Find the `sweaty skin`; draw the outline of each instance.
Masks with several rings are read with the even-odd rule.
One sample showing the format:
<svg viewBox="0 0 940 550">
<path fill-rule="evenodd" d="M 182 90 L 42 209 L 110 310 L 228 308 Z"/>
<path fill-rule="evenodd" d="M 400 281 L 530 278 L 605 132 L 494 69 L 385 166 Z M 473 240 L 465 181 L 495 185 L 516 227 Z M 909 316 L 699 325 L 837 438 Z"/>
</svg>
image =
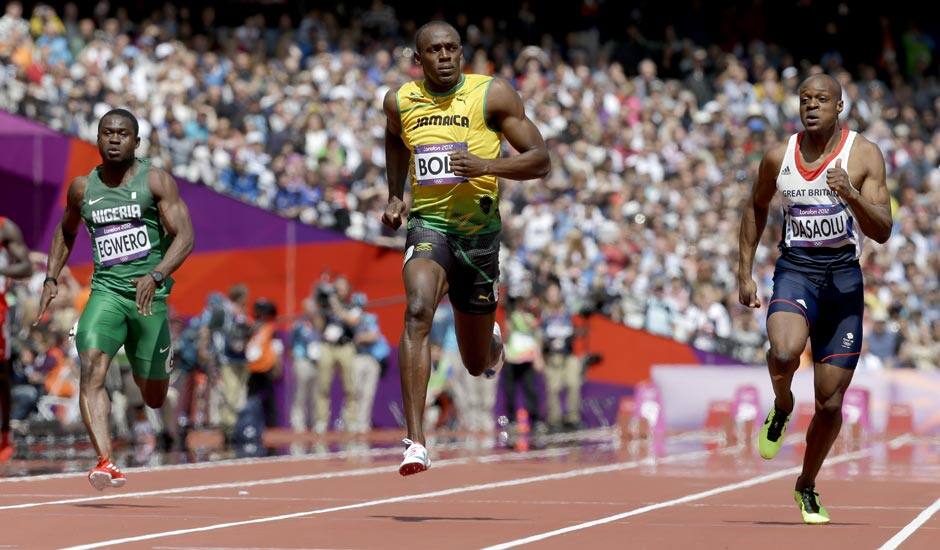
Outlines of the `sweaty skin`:
<svg viewBox="0 0 940 550">
<path fill-rule="evenodd" d="M 194 247 L 194 232 L 188 209 L 180 196 L 175 180 L 165 171 L 152 167 L 149 172 L 148 186 L 156 201 L 162 227 L 173 240 L 155 270 L 168 277 L 177 270 Z M 92 349 L 80 353 L 81 366 L 80 407 L 84 422 L 100 458 L 108 458 L 112 455 L 109 424 L 110 402 L 104 386 L 105 377 L 112 358 L 100 350 Z M 102 161 L 101 179 L 105 185 L 112 188 L 127 184 L 134 178 L 137 168 L 134 155 L 139 139 L 131 121 L 124 116 L 107 115 L 100 121 L 97 142 Z M 87 182 L 86 177 L 77 177 L 69 185 L 65 211 L 54 235 L 49 255 L 48 276 L 53 279 L 57 278 L 70 256 L 78 229 L 82 222 L 81 213 Z M 148 407 L 159 408 L 166 397 L 168 380 L 148 380 L 134 375 Z M 156 283 L 149 274 L 133 280 L 136 290 L 136 306 L 139 313 L 150 316 Z M 57 296 L 57 285 L 49 281 L 43 286 L 38 317 L 42 317 L 51 302 Z"/>
<path fill-rule="evenodd" d="M 428 337 L 435 310 L 448 289 L 447 274 L 439 264 L 426 258 L 418 258 L 407 262 L 403 275 L 408 304 L 405 316 L 405 327 L 399 349 L 403 398 L 409 439 L 424 445 L 423 416 L 430 369 L 430 353 Z M 490 127 L 499 131 L 519 154 L 508 158 L 482 159 L 467 151 L 455 151 L 449 157 L 454 174 L 470 178 L 486 175 L 518 180 L 529 180 L 546 176 L 550 169 L 549 156 L 543 139 L 537 128 L 526 115 L 521 98 L 505 80 L 495 78 L 490 87 L 484 115 Z M 429 26 L 417 37 L 415 60 L 422 67 L 426 87 L 433 92 L 447 92 L 459 82 L 463 64 L 462 47 L 458 33 L 449 25 L 442 23 Z M 404 143 L 396 89 L 387 92 L 383 105 L 387 120 L 385 136 L 389 198 L 382 220 L 384 224 L 393 229 L 400 227 L 406 218 L 408 209 L 402 195 L 412 153 Z M 490 366 L 501 351 L 492 338 L 495 313 L 469 314 L 455 310 L 456 332 L 463 363 L 470 373 L 477 376 Z"/>
<path fill-rule="evenodd" d="M 862 232 L 880 244 L 890 237 L 892 223 L 883 156 L 879 148 L 861 135 L 856 135 L 846 167 L 839 160 L 827 170 L 826 183 L 850 208 Z M 828 75 L 815 75 L 802 83 L 799 89 L 801 119 L 806 130 L 799 151 L 803 165 L 810 170 L 818 168 L 839 145 L 841 135 L 837 120 L 843 108 L 841 85 Z M 777 180 L 786 150 L 786 144 L 781 144 L 766 152 L 760 164 L 758 176 L 744 209 L 739 238 L 739 262 L 738 271 L 739 303 L 750 308 L 761 307 L 752 273 L 756 248 L 766 225 L 769 206 L 777 189 Z M 802 473 L 796 483 L 797 491 L 814 486 L 816 476 L 841 427 L 841 403 L 854 371 L 825 363 L 815 363 L 816 412 L 807 434 L 807 444 Z M 767 355 L 769 371 L 775 395 L 775 408 L 788 415 L 794 407 L 790 386 L 809 335 L 809 328 L 803 316 L 795 312 L 776 311 L 767 320 L 770 349 Z"/>
</svg>

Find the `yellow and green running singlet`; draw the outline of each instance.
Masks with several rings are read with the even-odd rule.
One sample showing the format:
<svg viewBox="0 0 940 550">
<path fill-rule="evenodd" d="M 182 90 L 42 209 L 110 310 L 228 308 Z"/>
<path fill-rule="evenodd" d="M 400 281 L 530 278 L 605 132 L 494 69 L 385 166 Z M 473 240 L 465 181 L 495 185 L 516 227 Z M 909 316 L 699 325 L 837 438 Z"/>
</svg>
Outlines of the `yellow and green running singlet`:
<svg viewBox="0 0 940 550">
<path fill-rule="evenodd" d="M 411 215 L 421 218 L 425 226 L 449 234 L 485 234 L 499 232 L 501 225 L 498 206 L 498 184 L 496 176 L 486 175 L 468 179 L 455 176 L 449 167 L 449 154 L 457 150 L 467 150 L 475 156 L 486 159 L 497 158 L 500 153 L 500 134 L 489 127 L 485 118 L 487 94 L 492 80 L 489 76 L 465 74 L 452 89 L 444 93 L 436 93 L 427 89 L 423 81 L 413 81 L 402 86 L 398 92 L 397 97 L 402 126 L 402 139 L 412 153 L 409 174 L 411 178 L 412 204 Z"/>
</svg>

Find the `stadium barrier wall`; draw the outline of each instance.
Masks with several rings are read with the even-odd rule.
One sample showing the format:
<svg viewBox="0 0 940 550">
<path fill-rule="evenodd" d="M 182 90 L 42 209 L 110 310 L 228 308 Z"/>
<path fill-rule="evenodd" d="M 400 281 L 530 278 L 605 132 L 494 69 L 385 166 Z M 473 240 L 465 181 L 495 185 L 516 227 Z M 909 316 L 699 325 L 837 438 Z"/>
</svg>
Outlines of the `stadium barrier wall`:
<svg viewBox="0 0 940 550">
<path fill-rule="evenodd" d="M 758 390 L 760 398 L 759 422 L 773 404 L 773 393 L 766 366 L 708 366 L 667 364 L 652 367 L 651 379 L 660 389 L 666 425 L 670 429 L 698 429 L 703 427 L 710 404 L 715 401 L 733 401 L 736 389 L 745 385 L 754 385 Z M 913 428 L 918 434 L 940 433 L 940 374 L 909 370 L 889 370 L 885 371 L 860 371 L 855 373 L 850 388 L 860 388 L 868 390 L 870 397 L 871 425 L 874 432 L 884 432 L 887 426 L 892 405 L 908 405 L 913 413 Z M 814 404 L 812 367 L 801 367 L 794 376 L 792 388 L 797 404 Z"/>
<path fill-rule="evenodd" d="M 178 272 L 169 305 L 177 315 L 190 316 L 200 313 L 210 292 L 224 292 L 237 282 L 248 285 L 250 302 L 262 296 L 274 301 L 286 326 L 323 271 L 347 275 L 354 290 L 367 293 L 370 310 L 377 314 L 383 332 L 395 348 L 402 332 L 405 304 L 401 276 L 403 252 L 349 239 L 339 232 L 313 227 L 220 194 L 210 188 L 177 178 L 180 192 L 190 210 L 196 234 L 195 250 Z M 62 135 L 32 121 L 0 111 L 0 215 L 9 216 L 23 228 L 30 248 L 46 252 L 64 208 L 68 184 L 75 177 L 87 174 L 101 161 L 95 145 Z M 649 378 L 651 366 L 658 363 L 707 364 L 734 362 L 725 356 L 704 353 L 686 344 L 621 325 L 599 314 L 576 318 L 589 335 L 578 342 L 577 353 L 594 354 L 597 360 L 586 372 L 584 395 L 586 421 L 593 426 L 604 418 L 612 422 L 616 412 L 616 396 L 631 394 L 633 384 Z M 380 384 L 375 407 L 376 425 L 395 425 L 394 406 L 400 407 L 400 389 L 394 350 L 392 365 Z M 92 273 L 92 246 L 85 231 L 80 231 L 69 264 L 76 277 L 86 285 Z M 286 424 L 292 375 L 287 364 L 284 378 L 277 386 L 281 421 Z M 333 395 L 341 403 L 338 386 Z"/>
</svg>

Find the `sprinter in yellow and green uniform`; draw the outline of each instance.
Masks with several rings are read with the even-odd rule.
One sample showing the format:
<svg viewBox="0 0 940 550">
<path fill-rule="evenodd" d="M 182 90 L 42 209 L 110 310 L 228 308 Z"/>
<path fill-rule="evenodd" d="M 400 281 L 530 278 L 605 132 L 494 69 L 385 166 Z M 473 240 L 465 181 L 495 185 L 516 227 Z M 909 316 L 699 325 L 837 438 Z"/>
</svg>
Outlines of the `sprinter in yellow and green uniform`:
<svg viewBox="0 0 940 550">
<path fill-rule="evenodd" d="M 78 323 L 76 342 L 81 361 L 80 403 L 83 420 L 98 454 L 98 465 L 89 472 L 89 480 L 96 489 L 124 486 L 125 475 L 112 463 L 109 418 L 110 406 L 104 383 L 111 360 L 123 345 L 133 369 L 134 378 L 148 407 L 159 408 L 166 398 L 172 349 L 166 303 L 173 281 L 170 276 L 193 249 L 194 235 L 188 209 L 180 197 L 176 183 L 168 173 L 152 166 L 148 160 L 135 158 L 134 152 L 139 143 L 137 120 L 129 111 L 116 109 L 105 114 L 99 122 L 97 144 L 103 162 L 86 176 L 77 178 L 70 183 L 65 212 L 55 233 L 49 254 L 48 271 L 40 301 L 40 318 L 57 293 L 57 279 L 71 252 L 79 226 L 83 221 L 92 240 L 94 265 L 90 297 Z"/>
<path fill-rule="evenodd" d="M 443 234 L 463 236 L 494 235 L 500 232 L 500 218 L 497 206 L 498 192 L 497 176 L 484 174 L 471 178 L 455 175 L 450 164 L 450 154 L 457 152 L 471 152 L 483 159 L 496 159 L 500 154 L 501 135 L 489 127 L 484 116 L 488 93 L 494 81 L 493 77 L 469 74 L 462 75 L 452 90 L 441 93 L 431 91 L 425 81 L 407 83 L 400 88 L 396 96 L 401 120 L 401 139 L 412 153 L 413 162 L 408 163 L 413 203 L 409 225 L 420 225 Z"/>
<path fill-rule="evenodd" d="M 415 36 L 415 62 L 422 67 L 425 79 L 408 83 L 385 95 L 384 110 L 387 118 L 386 152 L 389 201 L 382 221 L 394 230 L 401 225 L 408 210 L 403 198 L 405 182 L 410 176 L 412 203 L 408 217 L 403 276 L 407 299 L 404 331 L 399 349 L 404 405 L 408 434 L 400 475 L 411 475 L 430 467 L 422 424 L 430 366 L 428 335 L 437 305 L 447 293 L 454 308 L 458 343 L 464 366 L 472 375 L 493 377 L 502 365 L 503 348 L 498 325 L 494 322 L 498 295 L 500 215 L 498 178 L 529 180 L 546 176 L 551 166 L 545 143 L 537 128 L 526 116 L 521 98 L 505 80 L 482 75 L 464 74 L 462 45 L 457 31 L 445 21 L 432 21 L 419 28 Z M 500 159 L 500 145 L 503 136 L 520 154 Z"/>
</svg>

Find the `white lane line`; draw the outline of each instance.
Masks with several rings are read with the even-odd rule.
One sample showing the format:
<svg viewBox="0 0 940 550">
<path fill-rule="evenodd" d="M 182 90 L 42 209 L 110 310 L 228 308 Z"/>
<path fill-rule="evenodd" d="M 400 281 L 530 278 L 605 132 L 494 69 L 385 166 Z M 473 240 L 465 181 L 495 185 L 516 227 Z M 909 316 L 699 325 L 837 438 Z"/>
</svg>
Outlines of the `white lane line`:
<svg viewBox="0 0 940 550">
<path fill-rule="evenodd" d="M 234 459 L 210 460 L 195 463 L 124 468 L 124 473 L 147 473 L 183 470 L 196 470 L 220 467 L 297 462 L 338 460 L 352 458 L 371 458 L 401 454 L 401 446 L 360 450 L 348 450 L 298 455 L 267 457 L 251 457 Z M 88 471 L 77 471 L 30 476 L 6 477 L 0 478 L 0 483 L 18 483 L 84 477 Z M 613 429 L 598 428 L 564 435 L 558 440 L 562 442 L 582 441 L 597 438 L 612 437 L 616 435 Z M 433 447 L 434 452 L 465 450 L 474 448 L 473 444 L 466 442 L 457 442 L 453 443 L 436 443 Z M 674 436 L 679 440 L 680 436 Z"/>
<path fill-rule="evenodd" d="M 713 451 L 704 450 L 684 453 L 656 459 L 646 459 L 571 470 L 564 472 L 519 478 L 509 480 L 465 486 L 430 492 L 366 501 L 348 505 L 317 509 L 301 512 L 211 525 L 200 527 L 167 531 L 90 543 L 69 547 L 62 550 L 86 550 L 186 534 L 281 521 L 329 513 L 445 496 L 456 494 L 530 484 L 633 469 L 641 466 L 668 463 L 707 456 Z"/>
<path fill-rule="evenodd" d="M 387 465 L 386 466 L 299 475 L 250 481 L 220 483 L 129 493 L 114 493 L 89 497 L 81 497 L 7 505 L 0 506 L 0 511 L 33 508 L 47 506 L 93 502 L 120 499 L 128 499 L 224 489 L 244 488 L 325 479 L 333 479 L 362 476 L 381 473 L 397 473 L 397 466 Z M 571 453 L 576 448 L 561 448 L 514 454 L 506 453 L 476 457 L 441 460 L 434 463 L 435 468 L 469 464 L 477 462 L 493 462 L 556 457 Z M 602 445 L 598 449 L 606 447 Z"/>
<path fill-rule="evenodd" d="M 134 467 L 122 469 L 126 473 L 147 473 L 183 470 L 196 470 L 220 467 L 299 462 L 338 460 L 350 458 L 372 458 L 386 456 L 397 455 L 401 453 L 401 446 L 394 447 L 358 450 L 333 451 L 324 453 L 269 457 L 251 457 L 234 459 L 210 460 L 194 463 L 156 466 Z M 87 471 L 78 471 L 50 474 L 0 478 L 0 483 L 18 483 L 82 477 L 87 475 Z M 468 445 L 460 443 L 453 443 L 434 447 L 435 452 L 464 449 Z"/>
<path fill-rule="evenodd" d="M 326 461 L 336 459 L 389 456 L 400 454 L 400 447 L 364 450 L 360 451 L 339 451 L 320 454 L 315 454 L 269 457 L 254 457 L 213 461 L 209 460 L 195 463 L 157 466 L 123 468 L 124 473 L 147 473 L 183 470 L 196 470 L 220 467 L 315 461 Z M 0 478 L 0 483 L 19 483 L 83 477 L 87 475 L 87 470 L 71 472 Z"/>
<path fill-rule="evenodd" d="M 352 550 L 350 549 L 328 548 L 307 548 L 285 547 L 208 547 L 186 546 L 154 546 L 151 550 Z"/>
<path fill-rule="evenodd" d="M 881 546 L 878 550 L 893 550 L 897 548 L 919 528 L 931 518 L 936 512 L 940 511 L 940 497 L 934 503 L 925 509 L 899 532 Z"/>
<path fill-rule="evenodd" d="M 750 487 L 802 472 L 802 466 L 796 466 L 765 475 L 758 476 L 739 482 L 726 485 L 674 499 L 641 507 L 625 512 L 547 532 L 526 537 L 487 547 L 482 550 L 504 550 L 585 529 L 618 521 L 626 518 L 643 514 L 657 510 L 703 499 L 720 494 Z M 869 456 L 874 452 L 874 446 L 868 448 L 827 458 L 824 467 L 855 460 Z M 890 447 L 910 440 L 909 436 L 901 436 L 888 443 Z"/>
</svg>

